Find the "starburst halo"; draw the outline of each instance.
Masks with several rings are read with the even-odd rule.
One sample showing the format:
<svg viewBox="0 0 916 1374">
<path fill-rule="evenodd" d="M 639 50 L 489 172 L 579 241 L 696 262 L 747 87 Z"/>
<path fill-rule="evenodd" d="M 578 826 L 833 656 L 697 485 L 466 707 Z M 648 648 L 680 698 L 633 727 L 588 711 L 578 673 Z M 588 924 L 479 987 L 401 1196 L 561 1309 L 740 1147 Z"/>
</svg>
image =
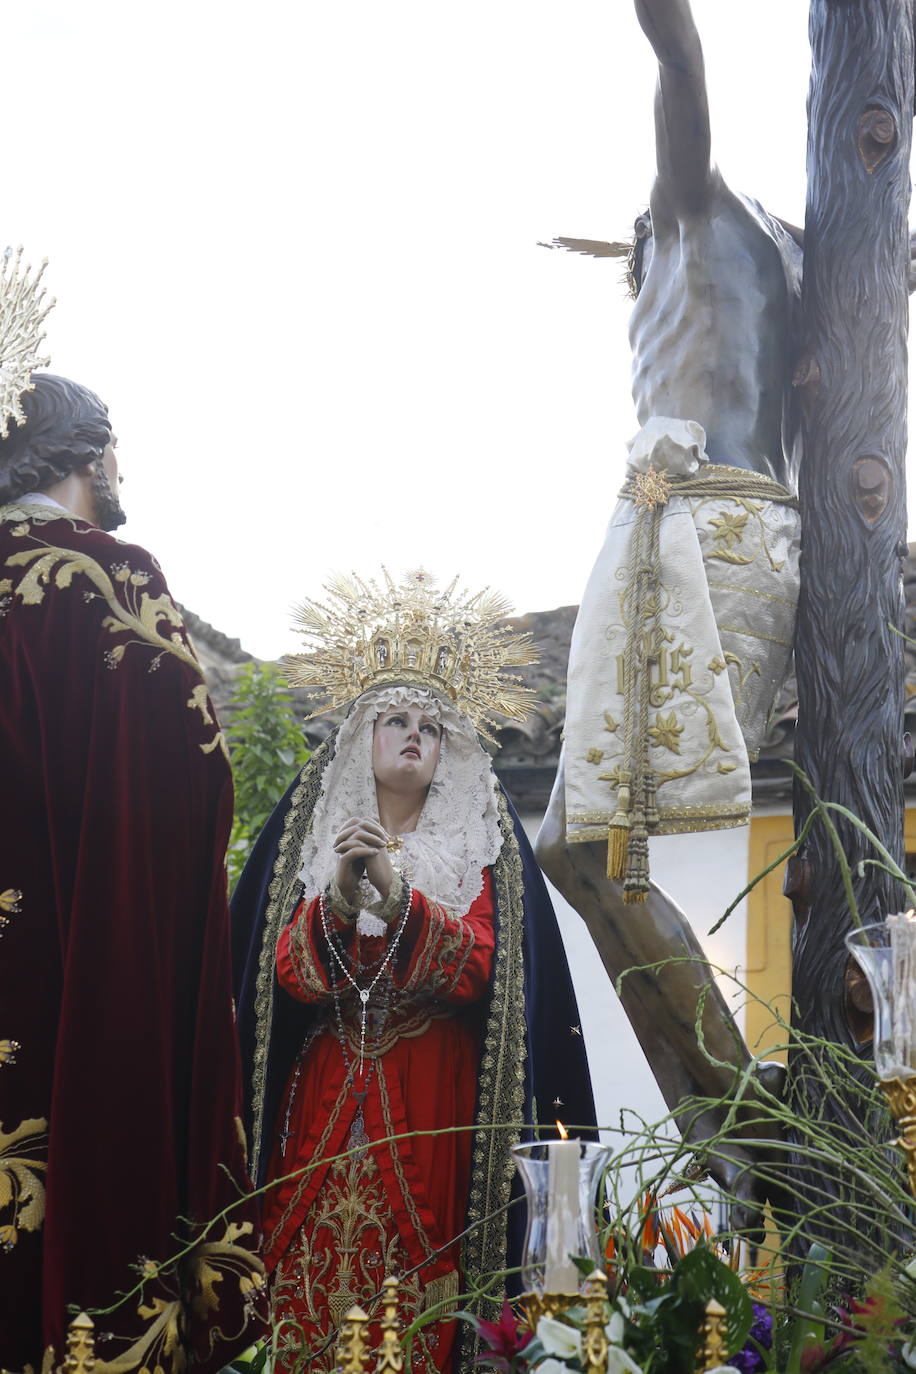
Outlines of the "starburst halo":
<svg viewBox="0 0 916 1374">
<path fill-rule="evenodd" d="M 8 246 L 0 257 L 0 404 L 0 439 L 8 438 L 11 421 L 21 426 L 26 419 L 21 403 L 22 396 L 35 388 L 32 373 L 37 368 L 48 366 L 51 358 L 38 354 L 45 335 L 41 327 L 47 315 L 56 303 L 53 297 L 45 304 L 45 288 L 40 284 L 48 260 L 43 261 L 34 276 L 30 265 L 22 266 L 23 249 L 21 244 L 14 253 Z"/>
<path fill-rule="evenodd" d="M 495 726 L 500 716 L 523 722 L 535 693 L 506 668 L 523 666 L 538 661 L 530 635 L 500 624 L 513 609 L 505 598 L 487 588 L 473 594 L 457 588 L 457 578 L 444 590 L 437 590 L 436 580 L 422 568 L 411 571 L 397 584 L 383 567 L 384 587 L 353 574 L 333 576 L 324 586 L 327 601 L 306 600 L 294 610 L 294 627 L 306 641 L 306 652 L 285 657 L 281 664 L 291 686 L 317 688 L 310 695 L 323 698 L 325 703 L 312 714 L 348 703 L 365 691 L 384 682 L 415 682 L 443 695 L 471 719 L 482 736 L 491 739 L 486 726 Z"/>
</svg>

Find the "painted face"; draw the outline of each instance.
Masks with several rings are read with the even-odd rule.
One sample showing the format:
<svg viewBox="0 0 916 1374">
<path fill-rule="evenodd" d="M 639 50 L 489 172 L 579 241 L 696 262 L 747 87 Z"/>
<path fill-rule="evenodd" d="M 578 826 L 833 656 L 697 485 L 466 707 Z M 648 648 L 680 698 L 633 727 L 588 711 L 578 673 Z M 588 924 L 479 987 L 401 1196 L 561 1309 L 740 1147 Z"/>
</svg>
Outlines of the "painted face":
<svg viewBox="0 0 916 1374">
<path fill-rule="evenodd" d="M 373 738 L 373 768 L 376 782 L 396 792 L 425 792 L 431 783 L 440 755 L 442 728 L 435 719 L 419 706 L 412 705 L 384 710 L 376 719 Z"/>
<path fill-rule="evenodd" d="M 105 447 L 100 462 L 95 462 L 92 483 L 92 494 L 96 526 L 105 531 L 112 531 L 125 523 L 126 517 L 120 504 L 118 492 L 120 481 L 116 451 L 117 440 L 112 436 L 112 441 Z"/>
</svg>

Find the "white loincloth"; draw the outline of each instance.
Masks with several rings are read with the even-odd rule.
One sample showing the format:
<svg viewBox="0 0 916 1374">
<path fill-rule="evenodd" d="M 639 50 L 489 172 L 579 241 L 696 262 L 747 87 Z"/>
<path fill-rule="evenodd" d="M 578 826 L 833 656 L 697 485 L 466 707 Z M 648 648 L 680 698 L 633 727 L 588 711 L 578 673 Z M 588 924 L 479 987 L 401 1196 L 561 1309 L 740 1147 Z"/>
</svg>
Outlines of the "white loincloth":
<svg viewBox="0 0 916 1374">
<path fill-rule="evenodd" d="M 565 738 L 567 833 L 569 841 L 610 840 L 616 823 L 619 871 L 621 827 L 630 833 L 625 885 L 637 901 L 648 888 L 648 870 L 638 857 L 647 834 L 725 828 L 747 822 L 751 801 L 750 760 L 755 759 L 790 661 L 798 586 L 799 518 L 792 495 L 767 477 L 707 462 L 704 429 L 694 422 L 655 417 L 630 444 L 628 498 L 619 502 L 585 591 L 573 634 L 569 665 Z M 650 508 L 656 472 L 671 480 L 656 510 Z"/>
</svg>

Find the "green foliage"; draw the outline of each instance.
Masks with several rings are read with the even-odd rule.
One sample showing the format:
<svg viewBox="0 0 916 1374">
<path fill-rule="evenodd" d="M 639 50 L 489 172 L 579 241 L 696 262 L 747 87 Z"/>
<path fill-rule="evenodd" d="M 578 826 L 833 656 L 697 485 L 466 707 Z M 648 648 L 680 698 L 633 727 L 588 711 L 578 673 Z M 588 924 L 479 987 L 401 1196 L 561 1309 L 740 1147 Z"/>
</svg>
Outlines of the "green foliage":
<svg viewBox="0 0 916 1374">
<path fill-rule="evenodd" d="M 706 1303 L 713 1297 L 725 1308 L 728 1348 L 734 1351 L 742 1348 L 749 1332 L 753 1315 L 751 1300 L 741 1279 L 705 1244 L 699 1244 L 679 1260 L 665 1279 L 655 1270 L 633 1268 L 630 1275 L 628 1297 L 632 1301 L 639 1294 L 640 1302 L 631 1308 L 630 1346 L 644 1370 L 663 1369 L 669 1374 L 691 1374 L 695 1368 L 698 1334 L 702 1325 Z"/>
<path fill-rule="evenodd" d="M 809 1248 L 808 1257 L 803 1269 L 795 1298 L 796 1313 L 791 1319 L 791 1330 L 789 1354 L 785 1368 L 787 1374 L 801 1374 L 803 1356 L 814 1347 L 822 1347 L 825 1339 L 825 1313 L 822 1295 L 830 1277 L 831 1252 L 814 1241 Z"/>
<path fill-rule="evenodd" d="M 309 757 L 309 751 L 293 712 L 290 696 L 281 672 L 274 664 L 249 662 L 239 673 L 232 699 L 234 710 L 227 732 L 235 786 L 235 812 L 227 859 L 230 888 L 235 885 L 254 842 L 289 783 L 296 768 L 301 767 Z"/>
</svg>

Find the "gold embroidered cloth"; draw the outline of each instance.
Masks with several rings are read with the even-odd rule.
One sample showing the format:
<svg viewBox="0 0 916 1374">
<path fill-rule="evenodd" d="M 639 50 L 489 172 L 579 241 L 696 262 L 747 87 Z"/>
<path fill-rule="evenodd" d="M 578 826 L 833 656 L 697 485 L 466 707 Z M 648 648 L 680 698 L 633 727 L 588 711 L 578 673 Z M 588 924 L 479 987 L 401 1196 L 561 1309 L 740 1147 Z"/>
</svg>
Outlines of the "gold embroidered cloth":
<svg viewBox="0 0 916 1374">
<path fill-rule="evenodd" d="M 761 475 L 706 462 L 704 432 L 699 424 L 657 418 L 647 425 L 631 446 L 627 481 L 583 597 L 571 644 L 565 738 L 565 762 L 568 839 L 574 842 L 607 839 L 616 824 L 629 835 L 638 826 L 644 835 L 731 827 L 747 821 L 751 802 L 750 767 L 764 736 L 772 706 L 790 661 L 798 586 L 799 518 L 792 494 Z M 633 885 L 645 890 L 647 871 Z"/>
<path fill-rule="evenodd" d="M 0 506 L 0 741 L 4 781 L 0 825 L 0 1369 L 60 1368 L 71 1306 L 95 1320 L 97 1373 L 215 1374 L 264 1329 L 251 1307 L 264 1285 L 255 1200 L 247 1200 L 238 1057 L 233 1013 L 224 855 L 232 817 L 231 776 L 205 683 L 181 617 L 152 555 L 72 517 L 61 508 L 30 501 Z"/>
</svg>

